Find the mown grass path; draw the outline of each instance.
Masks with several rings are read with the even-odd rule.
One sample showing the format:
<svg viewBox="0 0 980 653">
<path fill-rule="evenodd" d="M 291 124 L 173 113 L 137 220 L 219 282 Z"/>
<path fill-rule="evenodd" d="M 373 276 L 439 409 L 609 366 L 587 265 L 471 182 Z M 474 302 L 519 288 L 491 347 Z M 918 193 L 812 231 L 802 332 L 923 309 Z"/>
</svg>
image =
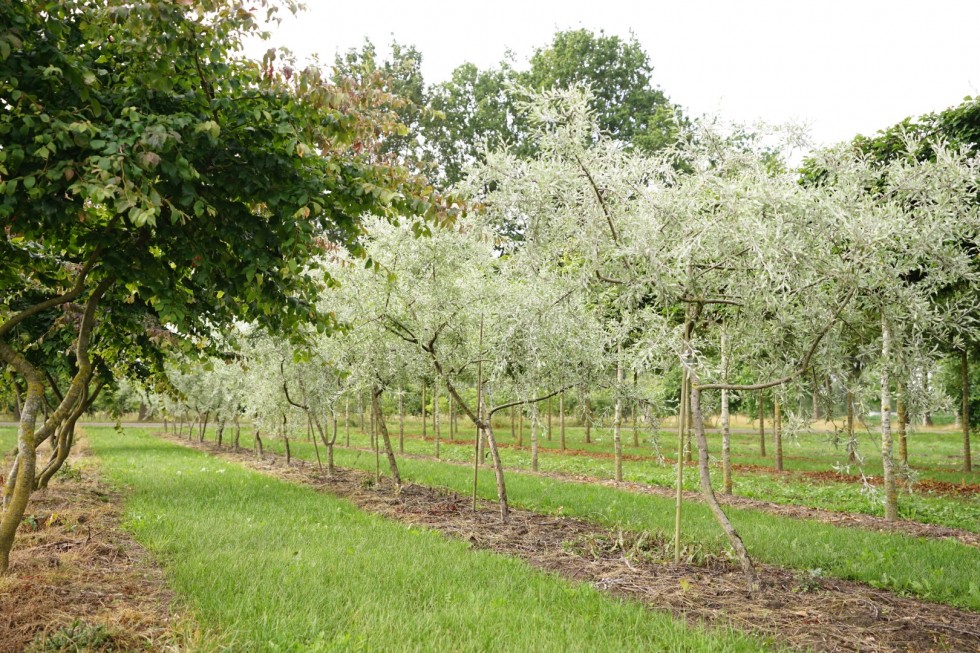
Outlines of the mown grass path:
<svg viewBox="0 0 980 653">
<path fill-rule="evenodd" d="M 751 555 L 762 562 L 831 577 L 851 580 L 980 612 L 980 556 L 976 548 L 956 541 L 910 537 L 904 534 L 873 531 L 781 516 L 753 509 L 733 508 L 726 509 L 741 534 Z M 664 497 L 511 471 L 507 472 L 507 491 L 513 505 L 538 512 L 574 516 L 608 526 L 653 533 L 671 533 L 673 529 L 673 500 Z M 400 458 L 399 464 L 403 479 L 423 485 L 445 488 L 465 495 L 472 492 L 472 469 L 436 461 Z M 722 534 L 705 505 L 698 503 L 687 503 L 684 508 L 684 539 L 688 544 L 700 546 L 711 552 L 725 550 Z M 337 449 L 337 464 L 372 472 L 375 466 L 374 456 L 368 452 Z M 497 496 L 491 470 L 484 468 L 480 475 L 479 495 L 489 500 Z M 293 440 L 293 455 L 312 462 L 316 458 L 311 443 Z M 267 440 L 266 449 L 282 454 L 282 441 Z M 242 445 L 251 445 L 251 439 L 242 434 Z M 387 467 L 382 455 L 381 466 L 384 472 Z"/>
<path fill-rule="evenodd" d="M 448 538 L 427 529 L 411 528 L 362 512 L 347 502 L 295 484 L 283 482 L 131 429 L 122 432 L 90 428 L 90 440 L 107 477 L 126 491 L 126 523 L 140 542 L 160 557 L 172 586 L 214 636 L 215 645 L 236 651 L 444 650 L 451 651 L 521 650 L 548 651 L 748 651 L 768 649 L 765 643 L 737 633 L 709 632 L 633 603 L 609 599 L 590 586 L 569 583 L 512 558 L 470 549 L 465 542 Z"/>
<path fill-rule="evenodd" d="M 667 537 L 613 529 L 583 520 L 513 509 L 508 523 L 502 523 L 493 501 L 480 501 L 476 511 L 467 496 L 411 483 L 396 489 L 386 477 L 377 482 L 372 471 L 343 468 L 330 477 L 308 461 L 298 460 L 287 466 L 283 458 L 269 454 L 258 457 L 248 450 L 232 451 L 212 444 L 173 440 L 183 445 L 204 450 L 219 459 L 233 461 L 280 479 L 314 487 L 354 502 L 360 508 L 415 526 L 429 527 L 459 538 L 477 547 L 517 556 L 544 570 L 555 570 L 572 579 L 589 582 L 614 595 L 637 599 L 656 609 L 667 609 L 679 616 L 760 634 L 797 648 L 818 651 L 866 651 L 872 641 L 876 652 L 980 649 L 980 614 L 904 597 L 860 583 L 832 579 L 763 564 L 758 569 L 764 590 L 747 594 L 745 579 L 738 567 L 693 545 L 684 552 L 692 561 L 674 565 Z"/>
</svg>

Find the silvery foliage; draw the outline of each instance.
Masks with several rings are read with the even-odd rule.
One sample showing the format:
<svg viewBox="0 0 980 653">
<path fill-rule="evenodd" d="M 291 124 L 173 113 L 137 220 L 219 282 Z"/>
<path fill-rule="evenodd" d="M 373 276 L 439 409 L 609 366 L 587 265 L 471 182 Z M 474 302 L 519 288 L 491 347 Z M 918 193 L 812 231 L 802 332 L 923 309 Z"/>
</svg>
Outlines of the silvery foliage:
<svg viewBox="0 0 980 653">
<path fill-rule="evenodd" d="M 937 301 L 940 292 L 951 284 L 976 281 L 967 246 L 976 243 L 976 160 L 938 144 L 936 162 L 898 161 L 882 166 L 843 148 L 821 152 L 816 162 L 828 172 L 825 183 L 801 184 L 799 175 L 780 163 L 780 153 L 800 145 L 796 132 L 785 130 L 753 135 L 705 122 L 674 148 L 652 158 L 631 153 L 597 132 L 583 92 L 555 91 L 544 93 L 528 108 L 538 127 L 541 156 L 527 161 L 505 152 L 493 154 L 474 176 L 473 190 L 483 189 L 489 222 L 514 224 L 524 240 L 508 244 L 513 255 L 526 259 L 528 268 L 545 270 L 578 286 L 590 305 L 604 307 L 606 338 L 630 346 L 625 354 L 634 369 L 661 369 L 682 356 L 705 384 L 719 380 L 717 348 L 720 319 L 726 319 L 733 348 L 733 364 L 748 367 L 760 382 L 791 374 L 819 338 L 818 359 L 836 335 L 820 336 L 836 323 L 886 311 L 893 322 L 901 323 L 907 361 L 920 361 L 936 333 L 955 337 L 965 329 L 974 330 L 975 308 L 955 296 Z M 703 306 L 688 350 L 682 332 L 684 306 Z M 908 283 L 916 272 L 922 279 Z"/>
<path fill-rule="evenodd" d="M 368 223 L 365 249 L 379 271 L 351 262 L 330 272 L 341 282 L 341 292 L 327 295 L 323 300 L 340 311 L 347 307 L 347 317 L 361 346 L 361 358 L 388 383 L 402 374 L 406 380 L 435 374 L 433 361 L 425 348 L 431 343 L 444 374 L 455 384 L 474 382 L 478 363 L 482 360 L 484 379 L 500 401 L 503 397 L 524 399 L 577 382 L 590 373 L 602 349 L 595 344 L 603 336 L 583 300 L 560 277 L 545 270 L 532 271 L 517 265 L 511 256 L 500 251 L 500 237 L 479 220 L 464 219 L 451 227 L 433 227 L 428 237 L 416 237 L 409 221 L 394 225 L 379 221 Z M 479 336 L 481 320 L 483 324 L 482 347 Z"/>
</svg>

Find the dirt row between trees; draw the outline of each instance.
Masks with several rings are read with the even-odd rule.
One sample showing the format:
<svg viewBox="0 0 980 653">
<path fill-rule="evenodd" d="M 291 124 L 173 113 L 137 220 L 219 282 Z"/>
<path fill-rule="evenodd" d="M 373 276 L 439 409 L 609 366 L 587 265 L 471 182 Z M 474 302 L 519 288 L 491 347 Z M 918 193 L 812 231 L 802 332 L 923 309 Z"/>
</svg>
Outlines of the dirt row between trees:
<svg viewBox="0 0 980 653">
<path fill-rule="evenodd" d="M 121 497 L 100 481 L 94 459 L 80 441 L 65 470 L 55 477 L 48 489 L 33 494 L 12 553 L 10 573 L 0 578 L 0 653 L 19 653 L 25 651 L 161 651 L 180 650 L 176 638 L 178 620 L 170 608 L 173 596 L 164 581 L 162 571 L 143 548 L 120 527 Z"/>
<path fill-rule="evenodd" d="M 298 459 L 286 467 L 284 458 L 269 454 L 258 460 L 250 450 L 237 452 L 166 436 L 171 440 L 288 481 L 306 484 L 354 502 L 359 508 L 411 525 L 431 528 L 469 542 L 472 547 L 519 557 L 540 569 L 558 573 L 572 581 L 588 583 L 615 596 L 639 601 L 652 609 L 666 610 L 693 623 L 732 628 L 771 638 L 794 648 L 824 651 L 980 651 L 980 614 L 896 595 L 855 582 L 819 578 L 769 565 L 758 565 L 766 589 L 749 596 L 741 570 L 728 562 L 693 548 L 684 552 L 689 562 L 679 565 L 661 562 L 670 557 L 670 543 L 641 534 L 609 530 L 581 520 L 514 510 L 508 523 L 501 524 L 495 503 L 481 501 L 474 512 L 469 498 L 412 483 L 397 489 L 385 478 L 377 485 L 372 474 L 344 468 L 328 479 L 312 464 Z"/>
<path fill-rule="evenodd" d="M 844 527 L 860 528 L 873 531 L 899 533 L 911 536 L 935 539 L 954 539 L 965 545 L 980 548 L 980 534 L 945 526 L 905 520 L 890 522 L 881 517 L 859 513 L 834 511 L 804 506 L 777 503 L 733 495 L 729 496 L 718 492 L 715 496 L 723 506 L 763 511 L 772 514 L 797 519 L 807 519 Z M 671 498 L 675 497 L 675 491 L 671 488 L 643 483 L 625 481 L 621 482 L 584 475 L 561 472 L 535 472 L 530 470 L 505 467 L 507 471 L 585 484 L 601 485 L 631 492 Z M 434 456 L 414 454 L 399 454 L 399 457 L 437 462 L 468 467 L 472 464 L 438 459 Z M 699 492 L 684 491 L 684 501 L 702 502 L 702 497 Z M 371 449 L 351 446 L 351 450 L 374 453 Z"/>
</svg>

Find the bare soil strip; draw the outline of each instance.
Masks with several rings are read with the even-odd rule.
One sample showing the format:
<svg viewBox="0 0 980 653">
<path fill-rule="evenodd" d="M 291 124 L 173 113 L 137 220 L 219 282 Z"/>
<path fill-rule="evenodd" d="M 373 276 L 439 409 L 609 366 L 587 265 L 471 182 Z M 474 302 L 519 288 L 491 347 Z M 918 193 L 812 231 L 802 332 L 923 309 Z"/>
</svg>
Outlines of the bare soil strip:
<svg viewBox="0 0 980 653">
<path fill-rule="evenodd" d="M 300 460 L 287 467 L 283 458 L 268 454 L 258 461 L 252 452 L 220 449 L 211 444 L 172 439 L 279 478 L 309 485 L 349 500 L 362 509 L 409 524 L 431 528 L 469 542 L 474 547 L 522 558 L 538 568 L 554 572 L 575 581 L 588 583 L 615 596 L 638 600 L 654 609 L 667 610 L 692 622 L 718 627 L 726 626 L 771 638 L 794 648 L 836 652 L 937 651 L 975 652 L 980 649 L 980 614 L 904 597 L 855 582 L 811 577 L 766 564 L 758 567 L 766 589 L 755 595 L 748 595 L 742 573 L 728 561 L 689 551 L 701 564 L 668 564 L 661 562 L 669 549 L 668 543 L 630 532 L 610 531 L 580 520 L 514 510 L 508 524 L 501 523 L 494 503 L 482 502 L 474 512 L 469 498 L 412 483 L 397 490 L 385 479 L 375 485 L 373 475 L 346 468 L 327 479 L 310 463 Z"/>
<path fill-rule="evenodd" d="M 172 594 L 166 586 L 161 570 L 144 550 L 120 526 L 120 497 L 99 481 L 94 461 L 81 441 L 78 451 L 69 459 L 69 472 L 57 475 L 48 489 L 34 493 L 12 553 L 10 573 L 0 579 L 0 653 L 19 653 L 23 651 L 161 651 L 178 650 L 175 615 L 171 611 Z"/>
</svg>

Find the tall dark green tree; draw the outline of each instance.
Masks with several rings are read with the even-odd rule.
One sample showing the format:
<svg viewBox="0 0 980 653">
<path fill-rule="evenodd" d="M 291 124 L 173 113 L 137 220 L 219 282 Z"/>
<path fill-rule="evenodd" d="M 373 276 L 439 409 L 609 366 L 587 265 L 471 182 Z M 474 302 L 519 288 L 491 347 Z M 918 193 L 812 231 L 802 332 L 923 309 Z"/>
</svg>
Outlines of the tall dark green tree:
<svg viewBox="0 0 980 653">
<path fill-rule="evenodd" d="M 237 320 L 252 320 L 280 334 L 310 322 L 329 329 L 332 321 L 314 308 L 323 281 L 310 268 L 311 260 L 336 243 L 357 251 L 363 213 L 445 215 L 446 201 L 402 168 L 379 164 L 375 147 L 398 123 L 384 107 L 384 91 L 326 84 L 317 69 L 293 70 L 270 53 L 261 64 L 240 57 L 243 38 L 258 31 L 259 21 L 280 7 L 275 0 L 146 1 L 137 6 L 125 0 L 101 2 L 29 0 L 0 3 L 0 218 L 0 364 L 12 371 L 23 393 L 17 457 L 0 516 L 0 573 L 6 571 L 14 536 L 36 481 L 36 444 L 55 433 L 77 411 L 104 356 L 169 339 L 206 347 L 212 336 Z M 37 350 L 40 321 L 49 324 L 71 343 L 70 380 L 43 421 L 40 408 L 54 376 Z"/>
</svg>

